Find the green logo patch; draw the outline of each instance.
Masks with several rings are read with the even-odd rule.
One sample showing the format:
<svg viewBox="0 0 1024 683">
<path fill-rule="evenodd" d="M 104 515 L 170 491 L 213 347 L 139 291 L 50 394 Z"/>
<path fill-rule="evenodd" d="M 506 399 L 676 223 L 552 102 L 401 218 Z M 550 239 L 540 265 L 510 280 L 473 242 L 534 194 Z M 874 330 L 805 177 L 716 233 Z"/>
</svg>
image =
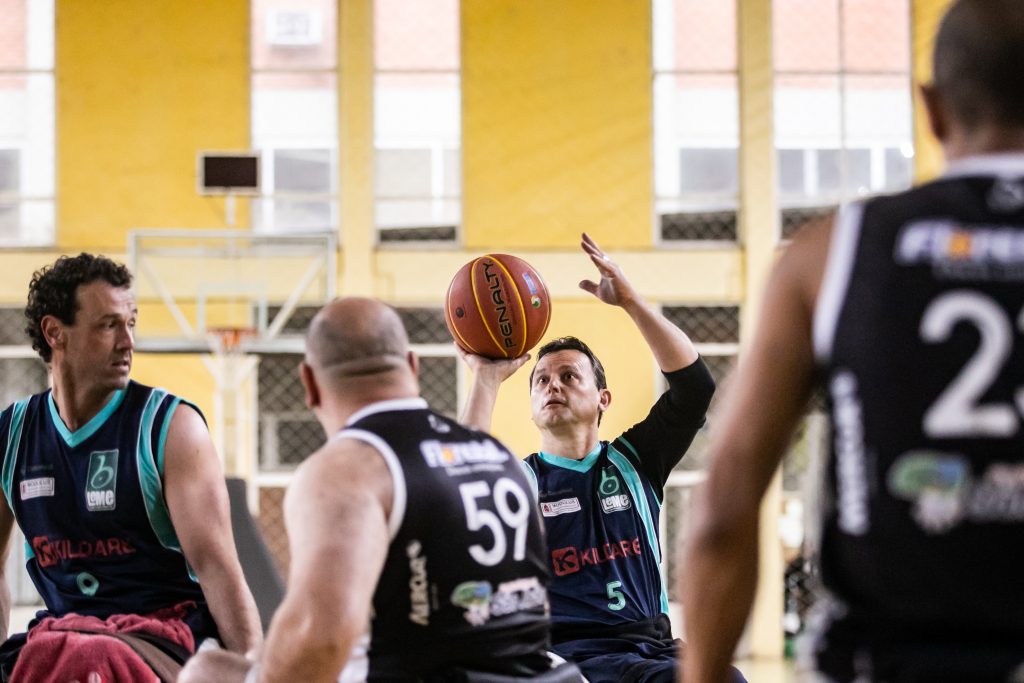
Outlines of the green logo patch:
<svg viewBox="0 0 1024 683">
<path fill-rule="evenodd" d="M 90 454 L 89 466 L 87 475 L 85 492 L 86 506 L 89 511 L 107 511 L 116 509 L 116 480 L 118 460 L 118 449 L 103 451 L 95 451 Z"/>
</svg>

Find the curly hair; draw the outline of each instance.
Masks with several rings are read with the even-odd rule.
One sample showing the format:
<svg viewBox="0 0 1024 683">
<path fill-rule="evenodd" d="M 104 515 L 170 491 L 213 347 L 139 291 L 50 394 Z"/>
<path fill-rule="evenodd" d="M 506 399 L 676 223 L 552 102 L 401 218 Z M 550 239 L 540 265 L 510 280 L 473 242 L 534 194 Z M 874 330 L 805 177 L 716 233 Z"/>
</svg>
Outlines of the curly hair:
<svg viewBox="0 0 1024 683">
<path fill-rule="evenodd" d="M 28 323 L 25 330 L 31 341 L 33 349 L 38 352 L 44 362 L 49 363 L 52 357 L 52 350 L 45 338 L 40 324 L 44 316 L 51 315 L 68 325 L 73 325 L 78 308 L 77 291 L 78 287 L 101 279 L 114 287 L 130 287 L 132 282 L 132 276 L 127 267 L 103 256 L 82 253 L 77 256 L 62 256 L 54 263 L 34 272 L 30 283 L 25 314 Z"/>
</svg>

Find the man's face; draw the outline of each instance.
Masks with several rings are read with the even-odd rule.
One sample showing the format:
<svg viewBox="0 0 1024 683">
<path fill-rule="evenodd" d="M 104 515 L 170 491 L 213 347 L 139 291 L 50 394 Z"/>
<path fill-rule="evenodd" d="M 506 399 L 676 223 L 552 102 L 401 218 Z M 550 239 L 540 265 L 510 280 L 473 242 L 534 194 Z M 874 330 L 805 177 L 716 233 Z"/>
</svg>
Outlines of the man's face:
<svg viewBox="0 0 1024 683">
<path fill-rule="evenodd" d="M 561 350 L 547 354 L 540 359 L 535 367 L 531 387 L 531 403 L 532 419 L 539 428 L 548 429 L 571 424 L 597 425 L 601 411 L 607 406 L 610 395 L 607 390 L 598 389 L 593 367 L 589 359 L 584 353 L 574 350 Z"/>
<path fill-rule="evenodd" d="M 60 363 L 71 369 L 73 380 L 90 389 L 119 389 L 127 386 L 132 362 L 137 308 L 133 294 L 128 287 L 116 287 L 103 281 L 95 281 L 78 287 L 76 294 L 78 306 L 73 325 L 63 325 L 66 341 Z"/>
</svg>

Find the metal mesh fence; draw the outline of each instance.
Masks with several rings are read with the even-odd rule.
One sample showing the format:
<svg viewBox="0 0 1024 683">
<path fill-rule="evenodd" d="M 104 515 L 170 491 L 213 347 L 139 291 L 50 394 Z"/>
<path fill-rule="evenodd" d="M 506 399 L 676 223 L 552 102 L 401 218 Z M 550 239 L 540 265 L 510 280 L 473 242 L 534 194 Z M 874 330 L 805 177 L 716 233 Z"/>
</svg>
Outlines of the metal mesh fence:
<svg viewBox="0 0 1024 683">
<path fill-rule="evenodd" d="M 739 343 L 739 306 L 664 306 L 662 310 L 665 317 L 686 333 L 695 344 L 718 343 Z"/>
<path fill-rule="evenodd" d="M 738 237 L 736 209 L 722 211 L 688 212 L 667 213 L 660 215 L 661 236 L 664 241 L 724 241 L 735 242 Z"/>
<path fill-rule="evenodd" d="M 834 212 L 838 207 L 834 206 L 794 207 L 783 208 L 781 212 L 781 235 L 783 239 L 790 239 L 806 224 L 811 221 L 828 215 Z"/>
<path fill-rule="evenodd" d="M 288 469 L 297 465 L 324 442 L 323 430 L 313 415 L 305 406 L 303 389 L 297 373 L 297 367 L 302 357 L 298 354 L 264 354 L 260 360 L 258 370 L 258 401 L 259 461 L 260 469 L 266 471 Z"/>
</svg>

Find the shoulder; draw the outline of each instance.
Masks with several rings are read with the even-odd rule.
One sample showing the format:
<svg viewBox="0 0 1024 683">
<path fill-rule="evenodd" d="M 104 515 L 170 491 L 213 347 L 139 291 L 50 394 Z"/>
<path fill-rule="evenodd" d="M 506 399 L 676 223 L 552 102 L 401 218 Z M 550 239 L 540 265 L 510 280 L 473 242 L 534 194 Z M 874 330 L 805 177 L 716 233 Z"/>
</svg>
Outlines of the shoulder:
<svg viewBox="0 0 1024 683">
<path fill-rule="evenodd" d="M 378 447 L 360 439 L 344 434 L 331 440 L 309 456 L 296 470 L 294 478 L 286 493 L 286 504 L 294 504 L 299 501 L 307 501 L 322 497 L 334 499 L 339 495 L 375 498 L 384 502 L 391 498 L 392 474 L 383 454 Z"/>
</svg>

